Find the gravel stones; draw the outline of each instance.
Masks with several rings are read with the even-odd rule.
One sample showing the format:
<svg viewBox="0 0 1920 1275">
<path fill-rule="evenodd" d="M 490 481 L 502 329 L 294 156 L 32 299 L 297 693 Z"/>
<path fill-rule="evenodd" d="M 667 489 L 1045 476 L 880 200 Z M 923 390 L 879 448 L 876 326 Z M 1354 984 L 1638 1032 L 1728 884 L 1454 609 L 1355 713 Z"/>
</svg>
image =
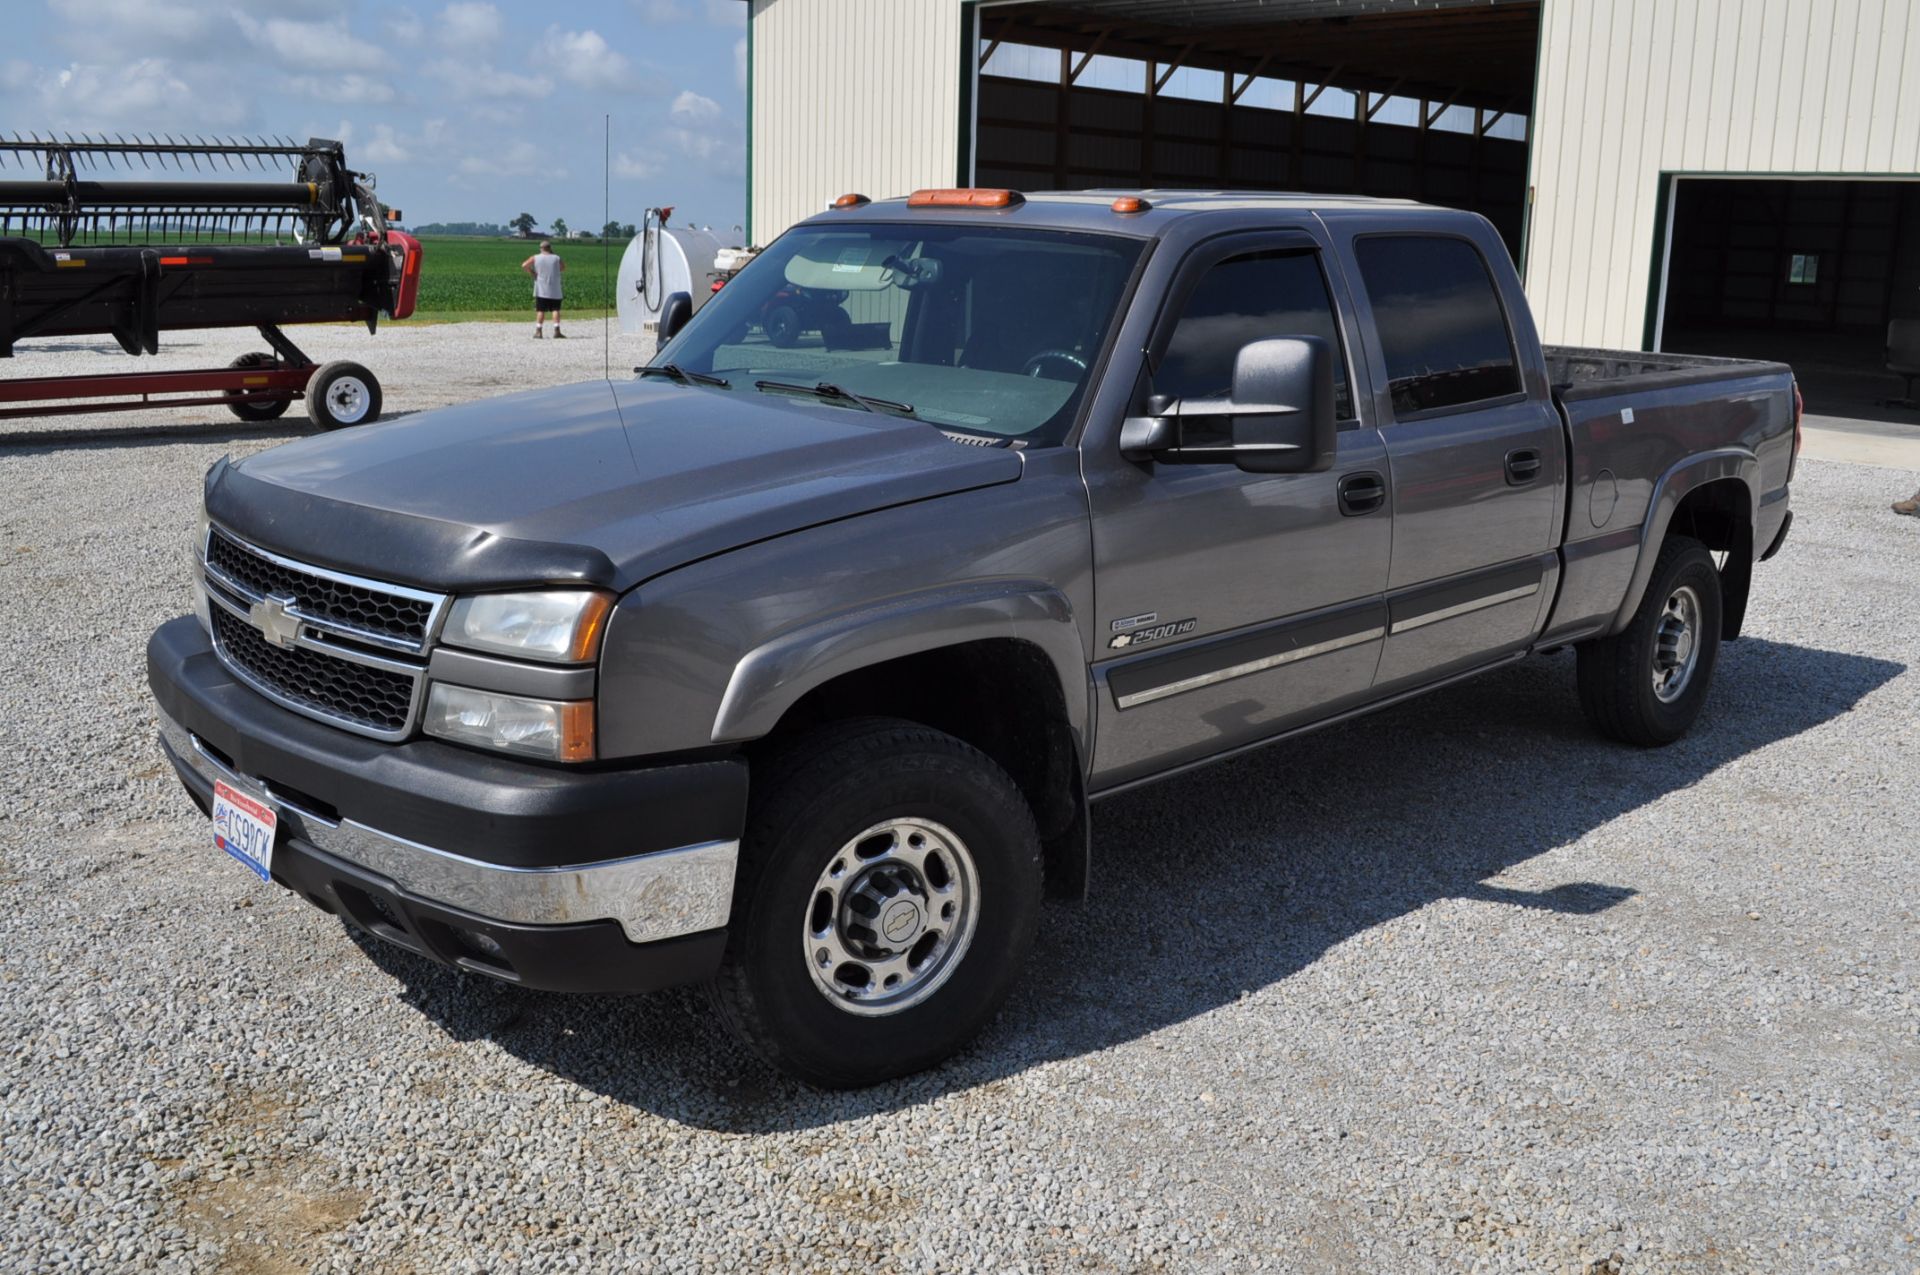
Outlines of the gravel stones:
<svg viewBox="0 0 1920 1275">
<path fill-rule="evenodd" d="M 1688 740 L 1652 753 L 1606 745 L 1580 723 L 1568 655 L 1536 659 L 1398 709 L 1115 799 L 1097 810 L 1093 898 L 1047 909 L 1032 974 L 980 1045 L 943 1070 L 856 1094 L 816 1094 L 770 1074 L 735 1049 L 695 992 L 621 1000 L 530 995 L 413 960 L 254 880 L 219 853 L 154 746 L 140 650 L 151 627 L 186 609 L 185 547 L 205 466 L 304 431 L 296 417 L 262 429 L 204 416 L 210 432 L 102 438 L 126 419 L 9 423 L 35 441 L 0 442 L 0 884 L 0 1264 L 23 1270 L 1094 1270 L 1913 1271 L 1920 1174 L 1920 856 L 1919 526 L 1884 511 L 1920 475 L 1803 461 L 1787 548 L 1758 572 L 1747 638 L 1727 648 L 1703 719 Z M 314 354 L 362 359 L 383 375 L 392 411 L 599 373 L 598 341 L 534 345 L 520 324 L 318 331 Z M 251 344 L 211 334 L 178 362 L 223 362 Z M 42 376 L 62 354 L 31 353 L 9 372 Z"/>
</svg>

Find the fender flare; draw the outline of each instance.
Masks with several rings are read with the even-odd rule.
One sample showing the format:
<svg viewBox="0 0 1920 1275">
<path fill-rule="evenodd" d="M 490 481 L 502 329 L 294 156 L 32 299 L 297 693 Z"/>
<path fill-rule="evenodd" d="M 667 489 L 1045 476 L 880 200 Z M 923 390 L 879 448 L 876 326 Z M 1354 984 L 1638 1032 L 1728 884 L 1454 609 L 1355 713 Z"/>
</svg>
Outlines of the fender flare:
<svg viewBox="0 0 1920 1275">
<path fill-rule="evenodd" d="M 1687 457 L 1666 471 L 1657 482 L 1642 529 L 1639 552 L 1624 599 L 1604 633 L 1609 636 L 1621 632 L 1631 620 L 1642 599 L 1674 513 L 1687 495 L 1708 483 L 1729 479 L 1741 481 L 1747 490 L 1749 527 L 1757 525 L 1760 480 L 1759 461 L 1752 452 L 1741 448 L 1725 448 Z"/>
<path fill-rule="evenodd" d="M 1027 640 L 1046 655 L 1058 678 L 1070 729 L 1081 758 L 1090 757 L 1091 695 L 1083 644 L 1069 599 L 1057 589 L 1041 581 L 1016 580 L 933 588 L 891 598 L 872 605 L 811 620 L 754 648 L 736 663 L 712 724 L 711 743 L 746 743 L 771 733 L 784 713 L 809 692 L 842 675 L 899 658 L 987 639 Z"/>
</svg>

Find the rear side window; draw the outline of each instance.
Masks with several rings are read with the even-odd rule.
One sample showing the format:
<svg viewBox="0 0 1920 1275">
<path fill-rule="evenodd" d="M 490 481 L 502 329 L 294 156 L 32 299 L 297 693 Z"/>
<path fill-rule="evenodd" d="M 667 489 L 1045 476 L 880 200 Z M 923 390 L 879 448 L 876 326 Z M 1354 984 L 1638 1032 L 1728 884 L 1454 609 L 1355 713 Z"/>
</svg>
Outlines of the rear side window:
<svg viewBox="0 0 1920 1275">
<path fill-rule="evenodd" d="M 1522 386 L 1503 311 L 1491 276 L 1478 250 L 1466 240 L 1431 236 L 1378 236 L 1357 240 L 1355 253 L 1380 338 L 1395 414 L 1402 415 L 1451 408 L 1515 394 Z"/>
<path fill-rule="evenodd" d="M 1166 351 L 1153 377 L 1154 392 L 1181 399 L 1223 397 L 1230 391 L 1235 357 L 1242 346 L 1256 340 L 1284 337 L 1318 337 L 1325 340 L 1334 354 L 1335 414 L 1342 420 L 1352 417 L 1344 351 L 1317 254 L 1310 250 L 1280 250 L 1251 253 L 1228 258 L 1209 268 L 1183 306 Z"/>
</svg>

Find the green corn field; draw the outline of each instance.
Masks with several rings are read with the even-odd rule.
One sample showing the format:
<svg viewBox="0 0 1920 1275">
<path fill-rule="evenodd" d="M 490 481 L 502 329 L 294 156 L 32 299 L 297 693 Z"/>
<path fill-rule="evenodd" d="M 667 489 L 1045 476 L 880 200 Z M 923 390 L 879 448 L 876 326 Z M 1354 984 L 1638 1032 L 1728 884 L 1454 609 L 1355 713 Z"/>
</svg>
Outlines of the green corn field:
<svg viewBox="0 0 1920 1275">
<path fill-rule="evenodd" d="M 538 250 L 538 241 L 452 236 L 422 238 L 424 254 L 416 317 L 427 320 L 515 317 L 532 311 L 532 279 L 520 270 L 521 263 Z M 556 251 L 566 260 L 565 311 L 585 317 L 606 312 L 626 241 L 556 241 Z"/>
</svg>

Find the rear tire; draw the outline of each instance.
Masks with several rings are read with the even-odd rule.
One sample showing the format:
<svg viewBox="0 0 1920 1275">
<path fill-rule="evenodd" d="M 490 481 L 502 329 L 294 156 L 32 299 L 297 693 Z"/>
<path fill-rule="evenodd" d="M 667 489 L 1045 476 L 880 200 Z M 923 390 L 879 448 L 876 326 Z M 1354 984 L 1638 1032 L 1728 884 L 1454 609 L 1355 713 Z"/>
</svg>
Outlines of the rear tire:
<svg viewBox="0 0 1920 1275">
<path fill-rule="evenodd" d="M 1582 711 L 1599 733 L 1634 746 L 1651 747 L 1669 744 L 1685 735 L 1703 708 L 1715 669 L 1722 628 L 1720 576 L 1709 551 L 1697 539 L 1675 536 L 1664 542 L 1640 605 L 1622 633 L 1578 646 L 1577 680 Z"/>
<path fill-rule="evenodd" d="M 892 719 L 862 719 L 809 733 L 758 765 L 726 955 L 710 989 L 718 1011 L 738 1037 L 772 1066 L 827 1089 L 865 1086 L 937 1065 L 969 1042 L 996 1013 L 1025 962 L 1038 925 L 1042 880 L 1039 838 L 1028 805 L 1005 771 L 977 749 L 938 731 Z"/>
<path fill-rule="evenodd" d="M 372 422 L 379 418 L 382 406 L 382 393 L 377 379 L 364 366 L 348 361 L 334 361 L 321 366 L 308 382 L 305 393 L 310 419 L 323 430 L 331 430 Z"/>
<path fill-rule="evenodd" d="M 237 397 L 242 391 L 228 390 L 229 401 L 228 408 L 240 420 L 252 422 L 266 422 L 283 416 L 291 404 L 291 397 L 263 400 L 244 400 Z M 278 361 L 272 353 L 250 352 L 238 356 L 229 366 L 234 369 L 269 368 L 276 367 Z"/>
</svg>

